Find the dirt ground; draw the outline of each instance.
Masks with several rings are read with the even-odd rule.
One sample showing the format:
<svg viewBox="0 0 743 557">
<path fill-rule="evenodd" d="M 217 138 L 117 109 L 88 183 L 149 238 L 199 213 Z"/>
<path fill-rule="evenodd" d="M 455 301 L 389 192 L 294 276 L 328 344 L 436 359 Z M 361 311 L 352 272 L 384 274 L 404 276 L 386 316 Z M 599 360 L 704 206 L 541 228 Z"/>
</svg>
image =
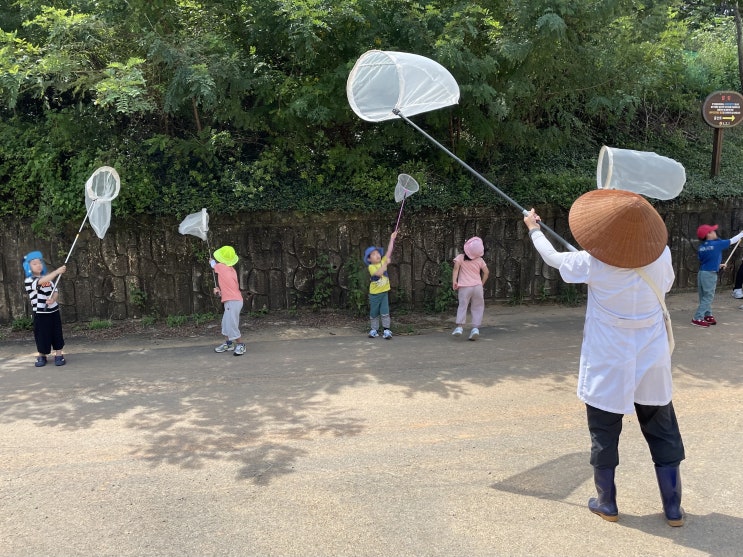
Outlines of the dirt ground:
<svg viewBox="0 0 743 557">
<path fill-rule="evenodd" d="M 284 310 L 275 310 L 265 314 L 244 313 L 241 322 L 242 332 L 249 338 L 273 336 L 279 331 L 292 331 L 294 336 L 315 336 L 329 330 L 345 330 L 356 333 L 362 333 L 368 328 L 368 319 L 364 316 L 355 316 L 349 311 L 325 309 L 316 310 L 305 309 L 296 311 Z M 212 336 L 219 339 L 221 314 L 199 323 L 190 320 L 186 323 L 173 326 L 164 318 L 157 319 L 154 323 L 141 319 L 110 321 L 110 327 L 91 328 L 91 323 L 67 323 L 63 325 L 66 342 L 81 341 L 103 341 L 143 335 L 155 339 L 174 339 Z M 456 308 L 442 313 L 412 312 L 399 312 L 393 316 L 392 332 L 399 335 L 418 334 L 422 331 L 433 328 L 448 327 L 454 316 Z M 14 330 L 10 324 L 0 326 L 0 342 L 33 342 L 33 330 Z"/>
</svg>

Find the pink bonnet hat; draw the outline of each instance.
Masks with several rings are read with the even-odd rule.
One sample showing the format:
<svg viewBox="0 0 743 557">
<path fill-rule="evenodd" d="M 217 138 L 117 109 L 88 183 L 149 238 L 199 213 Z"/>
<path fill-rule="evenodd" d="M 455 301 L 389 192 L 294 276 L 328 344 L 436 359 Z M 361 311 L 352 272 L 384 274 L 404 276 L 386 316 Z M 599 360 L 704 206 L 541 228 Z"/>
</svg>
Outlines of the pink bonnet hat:
<svg viewBox="0 0 743 557">
<path fill-rule="evenodd" d="M 484 247 L 482 239 L 476 236 L 467 240 L 464 245 L 464 251 L 467 256 L 471 259 L 475 259 L 484 255 Z"/>
</svg>

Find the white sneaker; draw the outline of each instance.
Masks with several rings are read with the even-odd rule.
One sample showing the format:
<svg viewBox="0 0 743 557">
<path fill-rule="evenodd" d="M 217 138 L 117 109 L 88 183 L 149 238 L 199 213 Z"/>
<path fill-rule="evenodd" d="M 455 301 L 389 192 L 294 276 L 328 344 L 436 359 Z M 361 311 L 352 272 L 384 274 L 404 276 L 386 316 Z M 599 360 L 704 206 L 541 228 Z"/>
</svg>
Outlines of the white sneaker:
<svg viewBox="0 0 743 557">
<path fill-rule="evenodd" d="M 377 338 L 379 335 L 376 329 L 371 329 L 368 334 L 369 338 Z"/>
<path fill-rule="evenodd" d="M 216 353 L 221 353 L 227 351 L 231 351 L 235 349 L 235 347 L 234 343 L 230 342 L 229 343 L 225 342 L 220 345 L 214 349 Z"/>
<path fill-rule="evenodd" d="M 732 296 L 737 299 L 743 299 L 743 289 L 734 289 L 732 292 Z"/>
<path fill-rule="evenodd" d="M 383 338 L 388 340 L 392 338 L 392 333 L 390 329 L 385 329 L 383 332 Z"/>
<path fill-rule="evenodd" d="M 243 355 L 246 351 L 246 347 L 244 343 L 239 343 L 235 346 L 234 351 L 234 356 L 238 356 Z"/>
<path fill-rule="evenodd" d="M 463 333 L 463 329 L 461 326 L 457 326 L 453 331 L 452 334 L 454 336 L 461 336 Z"/>
<path fill-rule="evenodd" d="M 468 338 L 470 339 L 468 340 L 475 341 L 479 336 L 479 329 L 477 328 L 473 328 Z"/>
</svg>

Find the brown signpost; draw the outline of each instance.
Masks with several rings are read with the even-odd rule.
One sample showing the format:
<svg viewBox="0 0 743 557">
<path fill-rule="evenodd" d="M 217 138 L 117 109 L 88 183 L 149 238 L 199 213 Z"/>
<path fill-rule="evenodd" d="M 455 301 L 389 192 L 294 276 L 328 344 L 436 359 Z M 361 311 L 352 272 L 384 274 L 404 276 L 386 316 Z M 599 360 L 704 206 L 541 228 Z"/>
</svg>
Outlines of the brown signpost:
<svg viewBox="0 0 743 557">
<path fill-rule="evenodd" d="M 702 115 L 706 123 L 714 129 L 711 176 L 715 177 L 719 174 L 723 133 L 724 129 L 736 126 L 743 121 L 743 95 L 735 91 L 717 91 L 709 95 L 705 100 L 702 107 Z"/>
</svg>

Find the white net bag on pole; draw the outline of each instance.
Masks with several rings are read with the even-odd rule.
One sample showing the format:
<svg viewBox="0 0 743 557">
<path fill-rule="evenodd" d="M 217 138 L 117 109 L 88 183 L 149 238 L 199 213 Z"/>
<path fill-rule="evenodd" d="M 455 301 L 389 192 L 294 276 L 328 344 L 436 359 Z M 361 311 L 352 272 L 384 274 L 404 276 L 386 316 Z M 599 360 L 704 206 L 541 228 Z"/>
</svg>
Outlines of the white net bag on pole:
<svg viewBox="0 0 743 557">
<path fill-rule="evenodd" d="M 399 174 L 394 193 L 395 201 L 398 202 L 402 201 L 395 229 L 396 232 L 398 230 L 405 202 L 408 197 L 419 190 L 419 184 L 413 177 L 407 174 Z"/>
<path fill-rule="evenodd" d="M 598 189 L 619 189 L 629 191 L 659 200 L 669 200 L 678 196 L 682 190 L 686 180 L 686 176 L 684 166 L 672 159 L 651 152 L 620 149 L 604 146 L 600 150 L 598 159 L 596 175 Z"/>
<path fill-rule="evenodd" d="M 107 166 L 102 166 L 95 170 L 85 184 L 85 193 L 86 215 L 76 235 L 65 260 L 65 266 L 69 260 L 86 221 L 90 220 L 91 225 L 99 239 L 103 239 L 110 225 L 111 213 L 111 201 L 117 197 L 120 191 L 120 177 L 114 168 Z M 61 275 L 54 284 L 52 295 L 55 291 L 61 279 Z"/>
<path fill-rule="evenodd" d="M 190 214 L 185 217 L 179 226 L 179 233 L 183 235 L 193 235 L 207 242 L 208 249 L 210 253 L 212 252 L 208 237 L 209 225 L 209 216 L 206 208 L 202 208 L 201 212 Z M 215 287 L 217 283 L 216 275 L 212 269 L 212 271 Z"/>
<path fill-rule="evenodd" d="M 120 178 L 116 170 L 111 167 L 104 166 L 97 169 L 86 182 L 85 187 L 85 200 L 87 212 L 91 225 L 99 239 L 103 239 L 107 230 L 110 225 L 111 213 L 111 201 L 118 196 L 120 189 Z"/>
<path fill-rule="evenodd" d="M 396 109 L 407 117 L 456 104 L 459 99 L 459 86 L 449 71 L 435 61 L 415 54 L 390 51 L 371 50 L 362 55 L 355 64 L 349 75 L 346 90 L 349 103 L 353 111 L 361 118 L 367 121 L 376 122 L 397 118 Z"/>
<path fill-rule="evenodd" d="M 179 225 L 179 233 L 186 235 L 192 235 L 198 237 L 204 241 L 208 241 L 209 219 L 206 207 L 199 212 L 188 215 Z"/>
</svg>

